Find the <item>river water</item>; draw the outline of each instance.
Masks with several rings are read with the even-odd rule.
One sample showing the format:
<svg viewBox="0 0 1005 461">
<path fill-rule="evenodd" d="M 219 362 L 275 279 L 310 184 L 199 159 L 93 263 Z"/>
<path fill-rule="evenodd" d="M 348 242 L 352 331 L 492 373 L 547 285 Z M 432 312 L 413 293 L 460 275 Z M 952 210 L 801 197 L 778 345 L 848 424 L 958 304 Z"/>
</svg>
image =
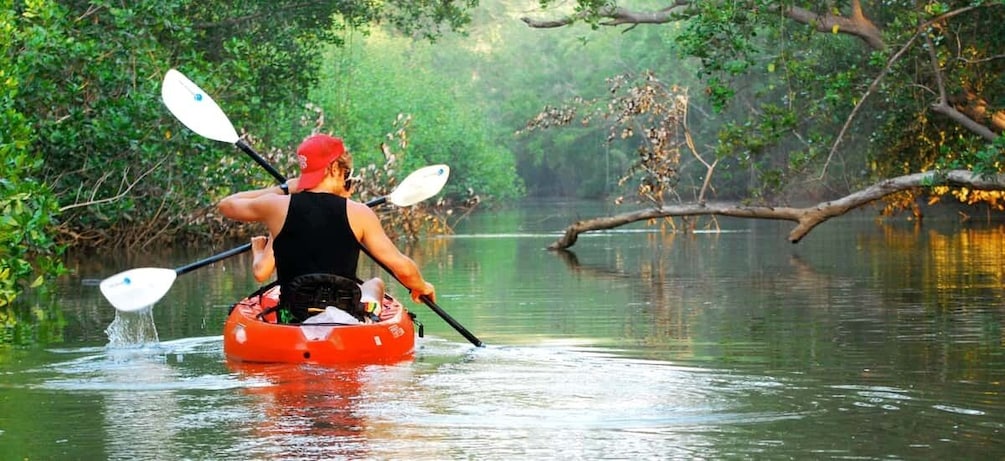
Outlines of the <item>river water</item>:
<svg viewBox="0 0 1005 461">
<path fill-rule="evenodd" d="M 60 284 L 59 306 L 64 318 L 52 344 L 32 348 L 0 349 L 0 459 L 492 459 L 1002 459 L 1005 455 L 1005 336 L 1005 224 L 973 221 L 962 223 L 956 215 L 927 219 L 922 226 L 902 218 L 881 222 L 870 212 L 856 213 L 822 224 L 796 246 L 785 241 L 792 223 L 726 220 L 688 235 L 640 225 L 583 235 L 568 254 L 543 250 L 569 222 L 607 212 L 595 203 L 529 202 L 517 208 L 478 213 L 455 225 L 455 235 L 427 240 L 407 249 L 438 289 L 438 304 L 487 346 L 477 349 L 423 305 L 409 305 L 426 327 L 414 359 L 394 365 L 337 368 L 232 364 L 224 360 L 220 333 L 228 306 L 254 288 L 248 254 L 178 277 L 170 292 L 151 311 L 119 315 L 98 292 L 95 281 L 126 269 L 144 266 L 177 267 L 225 249 L 217 248 L 70 258 L 75 273 Z"/>
</svg>

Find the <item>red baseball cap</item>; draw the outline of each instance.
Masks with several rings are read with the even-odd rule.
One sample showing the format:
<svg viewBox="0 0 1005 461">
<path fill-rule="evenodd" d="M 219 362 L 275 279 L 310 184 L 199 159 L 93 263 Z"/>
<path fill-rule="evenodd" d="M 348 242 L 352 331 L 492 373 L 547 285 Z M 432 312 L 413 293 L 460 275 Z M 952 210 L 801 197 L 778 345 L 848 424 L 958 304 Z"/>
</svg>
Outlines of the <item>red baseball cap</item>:
<svg viewBox="0 0 1005 461">
<path fill-rule="evenodd" d="M 299 190 L 306 190 L 315 187 L 324 179 L 327 166 L 345 153 L 345 147 L 342 139 L 324 134 L 316 134 L 305 139 L 297 148 L 297 152 L 301 173 L 298 185 Z"/>
</svg>

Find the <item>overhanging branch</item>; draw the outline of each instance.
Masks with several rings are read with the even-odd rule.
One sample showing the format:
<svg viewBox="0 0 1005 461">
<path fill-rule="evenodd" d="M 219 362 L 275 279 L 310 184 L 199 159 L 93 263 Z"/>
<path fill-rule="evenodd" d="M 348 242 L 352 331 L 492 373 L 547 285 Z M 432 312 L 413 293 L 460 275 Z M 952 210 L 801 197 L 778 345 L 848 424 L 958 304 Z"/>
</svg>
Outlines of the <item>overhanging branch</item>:
<svg viewBox="0 0 1005 461">
<path fill-rule="evenodd" d="M 607 26 L 614 26 L 626 24 L 663 24 L 679 19 L 672 14 L 675 9 L 689 5 L 689 1 L 677 0 L 672 2 L 667 6 L 661 9 L 653 11 L 635 11 L 616 6 L 607 6 L 596 11 L 594 15 L 600 18 L 608 18 L 598 24 Z M 533 28 L 555 28 L 567 26 L 590 17 L 591 13 L 586 11 L 576 13 L 558 17 L 553 19 L 537 19 L 529 17 L 522 17 L 521 21 Z"/>
<path fill-rule="evenodd" d="M 640 221 L 667 217 L 711 215 L 758 219 L 785 220 L 795 222 L 796 226 L 788 236 L 790 242 L 797 243 L 818 225 L 832 218 L 843 215 L 856 208 L 866 205 L 893 193 L 919 187 L 928 187 L 937 185 L 964 186 L 981 190 L 1005 190 L 1005 174 L 983 177 L 966 170 L 953 170 L 945 172 L 926 172 L 886 179 L 867 188 L 836 200 L 824 202 L 806 208 L 786 207 L 752 206 L 724 203 L 688 204 L 663 206 L 658 208 L 639 210 L 613 216 L 578 221 L 566 228 L 563 236 L 549 246 L 548 250 L 559 250 L 568 248 L 575 244 L 580 234 L 592 231 L 610 229 Z"/>
</svg>

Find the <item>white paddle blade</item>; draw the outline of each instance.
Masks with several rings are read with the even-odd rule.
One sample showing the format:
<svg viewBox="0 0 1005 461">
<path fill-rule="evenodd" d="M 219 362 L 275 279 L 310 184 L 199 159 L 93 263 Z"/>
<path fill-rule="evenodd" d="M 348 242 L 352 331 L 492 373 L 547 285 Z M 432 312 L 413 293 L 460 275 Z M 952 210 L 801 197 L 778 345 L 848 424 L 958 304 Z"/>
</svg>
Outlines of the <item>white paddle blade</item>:
<svg viewBox="0 0 1005 461">
<path fill-rule="evenodd" d="M 128 312 L 136 311 L 153 304 L 161 299 L 170 289 L 177 275 L 174 269 L 158 268 L 136 268 L 114 275 L 101 281 L 99 286 L 102 293 L 111 304 L 119 311 Z"/>
<path fill-rule="evenodd" d="M 189 129 L 203 137 L 214 140 L 233 144 L 238 141 L 239 137 L 229 119 L 212 98 L 180 72 L 171 68 L 166 74 L 162 86 L 162 100 L 172 114 Z"/>
<path fill-rule="evenodd" d="M 439 164 L 420 168 L 405 178 L 397 188 L 388 195 L 388 202 L 404 207 L 426 200 L 440 192 L 448 179 L 450 170 L 446 164 Z"/>
</svg>

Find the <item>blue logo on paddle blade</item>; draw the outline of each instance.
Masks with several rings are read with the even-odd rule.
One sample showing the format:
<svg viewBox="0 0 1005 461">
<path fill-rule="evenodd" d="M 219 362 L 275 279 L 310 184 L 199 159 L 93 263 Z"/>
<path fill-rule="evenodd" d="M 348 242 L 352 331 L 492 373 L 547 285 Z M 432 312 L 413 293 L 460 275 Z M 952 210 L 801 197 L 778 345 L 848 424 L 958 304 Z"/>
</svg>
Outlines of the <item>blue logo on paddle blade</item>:
<svg viewBox="0 0 1005 461">
<path fill-rule="evenodd" d="M 199 93 L 197 93 L 194 95 L 194 99 L 197 101 L 201 101 L 203 98 L 203 94 Z"/>
</svg>

